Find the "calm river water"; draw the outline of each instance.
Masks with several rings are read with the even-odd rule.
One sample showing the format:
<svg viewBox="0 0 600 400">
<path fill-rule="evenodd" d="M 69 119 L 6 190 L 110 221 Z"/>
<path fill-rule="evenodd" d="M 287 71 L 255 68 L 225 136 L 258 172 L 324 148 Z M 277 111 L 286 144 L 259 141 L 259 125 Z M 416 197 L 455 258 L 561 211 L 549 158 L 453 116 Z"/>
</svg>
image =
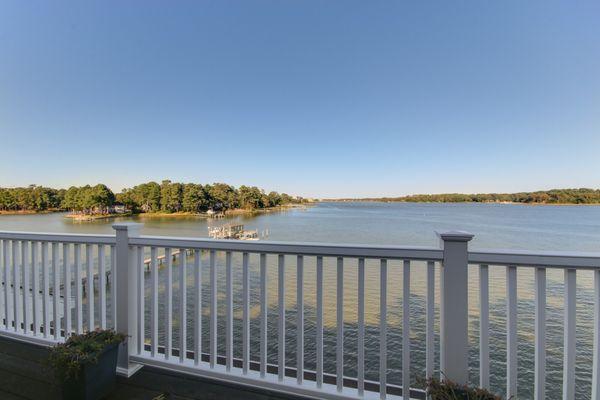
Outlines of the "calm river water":
<svg viewBox="0 0 600 400">
<path fill-rule="evenodd" d="M 333 203 L 320 203 L 313 207 L 234 218 L 226 222 L 241 221 L 247 229 L 270 230 L 267 240 L 406 245 L 438 245 L 435 230 L 466 230 L 476 235 L 470 248 L 494 248 L 539 250 L 600 251 L 600 206 L 530 206 L 498 204 Z M 532 269 L 520 268 L 518 272 L 518 397 L 524 399 L 533 397 L 534 282 Z M 561 399 L 563 335 L 563 273 L 557 270 L 548 270 L 547 280 L 547 399 Z M 591 272 L 577 272 L 577 322 L 576 399 L 590 398 L 592 358 L 593 282 Z M 505 389 L 506 319 L 506 283 L 504 267 L 490 267 L 491 383 L 493 391 L 503 394 Z M 388 267 L 388 352 L 388 382 L 401 384 L 402 294 L 402 265 L 392 261 Z M 115 221 L 74 222 L 60 214 L 0 216 L 0 230 L 43 232 L 112 233 L 111 224 Z M 425 355 L 424 348 L 426 272 L 423 264 L 414 262 L 411 271 L 411 379 L 415 381 L 424 375 Z M 377 264 L 367 262 L 366 305 L 366 378 L 378 379 L 379 270 Z M 346 263 L 344 296 L 346 361 L 344 374 L 355 377 L 357 285 L 356 261 L 349 259 Z M 325 372 L 335 373 L 336 277 L 335 260 L 325 260 L 324 287 L 333 289 L 324 291 Z M 207 225 L 224 222 L 193 218 L 124 218 L 144 223 L 142 234 L 207 237 Z M 314 369 L 315 331 L 315 259 L 305 257 L 305 368 Z M 287 316 L 286 351 L 288 365 L 295 366 L 295 302 L 296 296 L 295 257 L 286 258 L 286 294 Z M 472 383 L 478 383 L 478 270 L 474 265 L 470 270 L 469 294 L 470 360 Z M 276 260 L 269 258 L 268 292 L 269 314 L 269 359 L 275 363 L 277 354 L 277 281 Z M 258 360 L 258 333 L 259 301 L 258 260 L 251 255 L 251 332 L 252 336 L 251 357 Z M 236 356 L 241 356 L 241 312 L 241 257 L 234 255 L 234 322 Z M 179 275 L 175 262 L 173 276 L 174 345 L 178 339 Z M 219 297 L 219 330 L 224 328 L 224 293 L 221 286 Z M 188 305 L 193 304 L 193 271 L 188 267 Z M 209 286 L 203 285 L 203 315 L 208 315 Z M 165 268 L 161 268 L 160 297 L 162 314 L 164 310 L 164 294 Z M 208 319 L 203 320 L 203 348 L 208 350 Z M 224 256 L 218 258 L 220 284 L 224 284 Z M 188 312 L 188 347 L 193 336 L 191 308 Z M 203 268 L 203 282 L 208 282 L 208 268 Z M 224 349 L 224 335 L 220 335 L 219 349 Z M 161 322 L 161 337 L 164 342 L 164 328 Z M 147 273 L 147 297 L 149 293 L 149 277 Z"/>
</svg>

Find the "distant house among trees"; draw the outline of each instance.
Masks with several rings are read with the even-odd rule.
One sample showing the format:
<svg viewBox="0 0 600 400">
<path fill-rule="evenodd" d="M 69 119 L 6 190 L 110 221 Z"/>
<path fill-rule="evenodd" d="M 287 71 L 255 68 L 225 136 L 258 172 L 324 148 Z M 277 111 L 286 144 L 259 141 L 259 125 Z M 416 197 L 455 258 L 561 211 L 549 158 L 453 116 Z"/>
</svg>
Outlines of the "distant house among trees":
<svg viewBox="0 0 600 400">
<path fill-rule="evenodd" d="M 128 210 L 126 206 L 123 204 L 115 204 L 112 209 L 112 213 L 119 214 L 124 214 L 129 212 L 131 210 Z"/>
</svg>

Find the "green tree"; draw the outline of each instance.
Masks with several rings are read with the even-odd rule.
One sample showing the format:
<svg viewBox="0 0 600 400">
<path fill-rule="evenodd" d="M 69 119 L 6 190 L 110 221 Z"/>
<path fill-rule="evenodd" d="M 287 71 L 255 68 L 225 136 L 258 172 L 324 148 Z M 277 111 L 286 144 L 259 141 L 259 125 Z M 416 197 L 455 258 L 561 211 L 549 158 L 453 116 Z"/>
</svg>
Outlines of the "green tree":
<svg viewBox="0 0 600 400">
<path fill-rule="evenodd" d="M 208 187 L 207 191 L 209 195 L 209 207 L 215 210 L 222 210 L 233 209 L 238 207 L 238 199 L 237 192 L 234 187 L 223 183 L 216 183 L 212 185 L 207 185 Z"/>
<path fill-rule="evenodd" d="M 293 198 L 289 195 L 286 193 L 282 193 L 280 197 L 281 199 L 281 204 L 290 204 L 293 202 Z"/>
<path fill-rule="evenodd" d="M 141 209 L 146 212 L 155 212 L 160 210 L 161 206 L 161 187 L 158 183 L 154 182 L 151 182 L 136 186 L 133 190 L 135 194 L 134 198 Z"/>
<path fill-rule="evenodd" d="M 183 196 L 182 205 L 183 211 L 190 212 L 199 212 L 207 209 L 207 197 L 203 187 L 199 184 L 190 183 L 184 185 L 183 190 Z"/>
<path fill-rule="evenodd" d="M 238 196 L 240 207 L 251 210 L 256 209 L 262 208 L 264 206 L 263 201 L 263 193 L 256 187 L 249 187 L 242 185 L 238 191 Z"/>
<path fill-rule="evenodd" d="M 15 210 L 17 206 L 17 204 L 12 191 L 9 189 L 0 189 L 0 209 L 3 210 Z"/>
<path fill-rule="evenodd" d="M 268 203 L 269 207 L 273 207 L 280 206 L 282 201 L 282 199 L 278 192 L 272 191 L 267 195 Z"/>
<path fill-rule="evenodd" d="M 108 212 L 108 208 L 114 204 L 115 200 L 115 195 L 105 184 L 99 184 L 89 189 L 89 202 L 92 209 L 97 210 L 101 212 Z"/>
<path fill-rule="evenodd" d="M 68 209 L 74 211 L 79 209 L 78 199 L 79 195 L 79 188 L 72 186 L 66 191 L 62 202 L 62 206 L 64 209 Z"/>
<path fill-rule="evenodd" d="M 183 185 L 180 183 L 173 183 L 169 180 L 164 180 L 161 185 L 161 210 L 168 212 L 176 212 L 181 211 L 182 207 L 183 191 Z"/>
</svg>

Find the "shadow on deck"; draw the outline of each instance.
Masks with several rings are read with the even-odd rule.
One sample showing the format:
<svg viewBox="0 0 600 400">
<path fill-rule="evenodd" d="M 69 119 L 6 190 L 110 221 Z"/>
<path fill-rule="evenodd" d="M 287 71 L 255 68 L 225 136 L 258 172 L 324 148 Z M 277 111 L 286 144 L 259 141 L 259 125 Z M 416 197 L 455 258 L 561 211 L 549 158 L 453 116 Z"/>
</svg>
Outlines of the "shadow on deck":
<svg viewBox="0 0 600 400">
<path fill-rule="evenodd" d="M 256 390 L 238 386 L 220 383 L 200 378 L 150 367 L 144 367 L 129 379 L 118 377 L 117 388 L 108 400 L 127 400 L 131 399 L 146 400 L 155 399 L 160 400 L 223 399 L 240 400 L 244 399 L 253 400 L 271 400 L 300 399 L 265 390 Z M 20 399 L 61 399 L 60 389 L 53 385 L 53 373 L 43 365 L 48 353 L 48 348 L 0 337 L 0 398 L 7 400 Z"/>
</svg>

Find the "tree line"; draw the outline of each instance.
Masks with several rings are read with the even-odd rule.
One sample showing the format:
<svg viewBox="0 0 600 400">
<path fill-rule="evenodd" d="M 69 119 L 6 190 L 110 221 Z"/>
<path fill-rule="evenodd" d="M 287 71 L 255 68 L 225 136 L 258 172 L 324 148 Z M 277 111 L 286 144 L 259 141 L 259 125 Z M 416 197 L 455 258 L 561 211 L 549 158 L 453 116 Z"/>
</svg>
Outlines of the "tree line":
<svg viewBox="0 0 600 400">
<path fill-rule="evenodd" d="M 578 188 L 580 189 L 556 189 L 544 191 L 509 193 L 493 193 L 471 194 L 450 193 L 446 194 L 421 194 L 398 197 L 368 198 L 360 200 L 373 201 L 402 202 L 440 202 L 448 203 L 471 202 L 479 202 L 483 203 L 492 202 L 505 202 L 529 204 L 600 204 L 600 189 Z"/>
<path fill-rule="evenodd" d="M 224 183 L 217 183 L 204 185 L 193 183 L 178 183 L 165 180 L 160 183 L 152 182 L 141 184 L 129 189 L 125 189 L 117 196 L 117 200 L 134 211 L 147 212 L 204 212 L 208 210 L 221 211 L 237 209 L 255 210 L 295 203 L 301 203 L 307 201 L 301 197 L 293 197 L 285 193 L 280 193 L 273 191 L 268 193 L 254 186 L 250 187 L 243 185 L 238 188 Z"/>
<path fill-rule="evenodd" d="M 114 204 L 121 204 L 133 212 L 188 212 L 197 213 L 209 210 L 222 211 L 239 208 L 253 210 L 305 202 L 303 198 L 273 191 L 268 193 L 254 186 L 250 187 L 243 185 L 238 188 L 224 183 L 216 183 L 212 184 L 180 183 L 165 180 L 160 183 L 150 182 L 125 189 L 120 193 L 115 194 L 104 184 L 77 187 L 73 186 L 68 189 L 56 189 L 33 185 L 15 188 L 0 188 L 0 211 L 29 211 L 68 210 L 84 213 L 109 213 Z"/>
<path fill-rule="evenodd" d="M 40 211 L 56 209 L 60 209 L 66 191 L 64 189 L 58 190 L 35 185 L 31 185 L 28 187 L 6 188 L 0 188 L 0 210 L 5 211 Z"/>
</svg>

